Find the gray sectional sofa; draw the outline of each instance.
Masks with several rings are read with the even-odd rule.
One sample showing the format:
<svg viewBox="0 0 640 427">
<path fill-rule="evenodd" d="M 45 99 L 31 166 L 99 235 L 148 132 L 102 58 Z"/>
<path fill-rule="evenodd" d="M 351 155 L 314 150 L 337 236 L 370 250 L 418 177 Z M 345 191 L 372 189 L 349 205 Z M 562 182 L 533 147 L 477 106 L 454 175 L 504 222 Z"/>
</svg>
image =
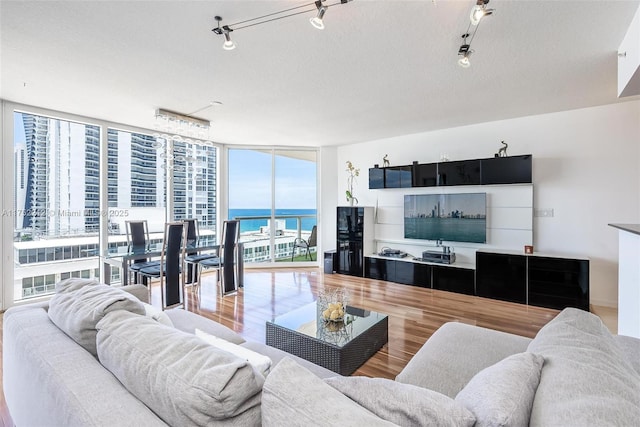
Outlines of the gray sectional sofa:
<svg viewBox="0 0 640 427">
<path fill-rule="evenodd" d="M 57 285 L 58 291 L 51 301 L 10 308 L 4 313 L 3 330 L 3 389 L 11 417 L 17 427 L 44 426 L 147 426 L 232 425 L 245 426 L 260 425 L 260 396 L 264 378 L 244 360 L 213 348 L 194 335 L 196 329 L 268 356 L 275 367 L 282 358 L 290 357 L 320 378 L 335 376 L 334 372 L 257 342 L 248 342 L 229 328 L 193 313 L 179 309 L 147 314 L 141 304 L 148 299 L 147 288 L 138 284 L 118 289 L 90 281 L 69 280 Z"/>
<path fill-rule="evenodd" d="M 4 314 L 3 357 L 3 387 L 10 413 L 17 426 L 120 426 L 187 425 L 340 426 L 437 425 L 441 426 L 538 425 L 542 426 L 635 425 L 640 418 L 640 339 L 612 335 L 595 315 L 575 309 L 565 309 L 532 339 L 459 323 L 447 323 L 435 332 L 394 381 L 380 378 L 344 377 L 258 342 L 248 342 L 230 329 L 195 314 L 179 309 L 154 314 L 141 305 L 147 294 L 146 287 L 130 286 L 127 293 L 118 288 L 70 281 L 61 284 L 51 302 L 11 308 Z M 214 341 L 221 339 L 272 360 L 270 368 L 264 372 L 251 357 L 219 349 Z M 196 336 L 193 332 L 213 334 L 213 346 Z"/>
</svg>

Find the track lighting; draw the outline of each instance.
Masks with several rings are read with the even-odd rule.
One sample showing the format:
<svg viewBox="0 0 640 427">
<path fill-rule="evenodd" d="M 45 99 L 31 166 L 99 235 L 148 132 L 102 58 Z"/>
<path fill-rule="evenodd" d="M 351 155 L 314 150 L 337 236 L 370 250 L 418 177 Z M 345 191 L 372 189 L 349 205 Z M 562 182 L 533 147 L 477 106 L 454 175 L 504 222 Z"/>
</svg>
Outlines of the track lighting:
<svg viewBox="0 0 640 427">
<path fill-rule="evenodd" d="M 323 18 L 328 8 L 336 5 L 345 4 L 354 0 L 337 0 L 330 4 L 325 4 L 326 0 L 316 0 L 316 1 L 293 7 L 280 11 L 222 26 L 220 25 L 221 17 L 216 15 L 217 27 L 212 29 L 215 34 L 224 36 L 225 40 L 223 47 L 226 50 L 231 50 L 236 47 L 235 43 L 231 40 L 230 32 L 262 24 L 305 13 L 316 12 L 316 16 L 310 19 L 311 24 L 318 29 L 324 29 Z"/>
<path fill-rule="evenodd" d="M 318 29 L 324 29 L 323 17 L 327 9 L 327 7 L 323 6 L 321 0 L 317 0 L 315 3 L 316 7 L 318 11 L 316 17 L 311 18 L 310 21 L 313 26 Z"/>
<path fill-rule="evenodd" d="M 487 9 L 486 6 L 490 0 L 477 0 L 476 5 L 472 9 L 470 15 L 470 21 L 473 26 L 478 25 L 480 21 L 485 15 L 489 15 L 493 13 L 493 9 Z"/>
<path fill-rule="evenodd" d="M 223 33 L 225 40 L 224 44 L 223 45 L 223 49 L 228 50 L 232 50 L 236 48 L 236 44 L 231 40 L 230 33 L 231 30 L 226 26 L 223 26 Z"/>
<path fill-rule="evenodd" d="M 472 52 L 474 52 L 470 50 L 470 45 L 466 43 L 466 39 L 470 34 L 466 34 L 462 36 L 464 40 L 464 44 L 459 47 L 458 55 L 461 57 L 458 61 L 458 63 L 461 67 L 466 68 L 470 67 L 471 64 L 469 58 Z"/>
<path fill-rule="evenodd" d="M 463 42 L 458 51 L 458 57 L 459 55 L 458 64 L 464 68 L 469 68 L 471 64 L 469 59 L 473 51 L 470 47 L 478 30 L 480 22 L 484 16 L 493 14 L 494 9 L 487 9 L 486 6 L 490 0 L 476 0 L 476 3 L 471 12 L 470 17 L 470 21 L 468 24 L 467 32 L 462 35 Z"/>
<path fill-rule="evenodd" d="M 466 53 L 458 60 L 458 64 L 463 68 L 469 68 L 471 64 L 469 58 L 472 52 L 470 51 Z"/>
</svg>

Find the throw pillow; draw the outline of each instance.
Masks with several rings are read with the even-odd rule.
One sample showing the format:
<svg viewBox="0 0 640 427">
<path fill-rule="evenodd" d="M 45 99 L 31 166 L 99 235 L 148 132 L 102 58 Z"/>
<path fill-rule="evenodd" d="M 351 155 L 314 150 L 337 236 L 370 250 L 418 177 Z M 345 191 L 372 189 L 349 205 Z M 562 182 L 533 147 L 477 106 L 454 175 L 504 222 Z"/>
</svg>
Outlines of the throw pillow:
<svg viewBox="0 0 640 427">
<path fill-rule="evenodd" d="M 348 426 L 355 427 L 379 427 L 395 426 L 395 424 L 382 419 L 330 386 L 321 379 L 289 357 L 285 357 L 275 366 L 265 381 L 262 394 L 262 427 L 269 427 Z"/>
<path fill-rule="evenodd" d="M 240 426 L 259 426 L 261 393 L 264 380 L 246 361 L 207 344 L 192 334 L 161 326 L 150 318 L 119 310 L 108 314 L 98 323 L 97 346 L 99 361 L 107 369 L 132 393 L 168 424 L 174 426 L 201 426 L 227 423 Z"/>
<path fill-rule="evenodd" d="M 71 292 L 79 289 L 85 286 L 90 286 L 100 284 L 96 279 L 72 278 L 68 278 L 60 281 L 55 284 L 55 292 L 58 293 Z"/>
<path fill-rule="evenodd" d="M 195 330 L 195 335 L 203 340 L 208 344 L 220 349 L 228 352 L 247 361 L 259 372 L 266 378 L 272 364 L 272 360 L 267 356 L 261 354 L 249 349 L 230 342 L 223 339 L 207 333 L 197 328 Z"/>
<path fill-rule="evenodd" d="M 174 327 L 173 323 L 167 314 L 163 311 L 157 308 L 150 304 L 142 302 L 143 306 L 145 310 L 145 315 L 151 318 L 159 323 L 170 327 Z"/>
<path fill-rule="evenodd" d="M 529 420 L 534 398 L 540 379 L 544 358 L 535 354 L 526 352 L 512 355 L 493 365 L 478 372 L 458 394 L 454 400 L 462 404 L 476 416 L 476 426 L 481 427 L 488 426 L 512 426 L 516 427 L 529 425 Z"/>
<path fill-rule="evenodd" d="M 78 289 L 55 294 L 49 302 L 48 314 L 53 323 L 76 342 L 92 354 L 97 357 L 96 342 L 96 325 L 107 313 L 117 310 L 126 310 L 141 315 L 145 314 L 144 308 L 139 300 L 130 294 L 120 289 L 103 284 L 96 284 L 88 286 L 83 286 Z"/>
<path fill-rule="evenodd" d="M 640 376 L 629 362 L 627 357 L 608 329 L 597 315 L 581 310 L 568 307 L 541 329 L 529 345 L 528 351 L 542 355 L 546 361 L 535 398 L 530 419 L 532 426 L 562 425 L 567 426 L 602 425 L 636 425 L 640 419 Z"/>
<path fill-rule="evenodd" d="M 381 418 L 401 426 L 449 426 L 454 427 L 473 426 L 476 420 L 474 415 L 462 405 L 449 397 L 437 392 L 424 388 L 412 385 L 399 383 L 388 379 L 361 377 L 340 377 L 326 378 L 325 382 Z"/>
</svg>

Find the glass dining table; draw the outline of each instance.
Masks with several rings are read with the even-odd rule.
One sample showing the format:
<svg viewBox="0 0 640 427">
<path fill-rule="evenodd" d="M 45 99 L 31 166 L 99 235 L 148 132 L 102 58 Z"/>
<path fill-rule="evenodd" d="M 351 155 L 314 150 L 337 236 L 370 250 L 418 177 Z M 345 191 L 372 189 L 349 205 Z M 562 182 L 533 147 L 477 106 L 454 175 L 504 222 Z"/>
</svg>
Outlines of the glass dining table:
<svg viewBox="0 0 640 427">
<path fill-rule="evenodd" d="M 121 269 L 121 281 L 123 286 L 129 284 L 129 266 L 132 261 L 141 259 L 160 258 L 162 251 L 163 242 L 156 242 L 142 246 L 135 246 L 131 245 L 114 247 L 109 249 L 108 253 L 102 257 L 104 273 L 105 283 L 110 284 L 111 276 L 111 268 L 116 267 Z M 201 252 L 217 250 L 220 246 L 215 243 L 215 236 L 203 236 L 196 239 L 188 240 L 185 248 L 185 254 L 193 254 Z M 192 277 L 189 273 L 186 277 Z"/>
</svg>

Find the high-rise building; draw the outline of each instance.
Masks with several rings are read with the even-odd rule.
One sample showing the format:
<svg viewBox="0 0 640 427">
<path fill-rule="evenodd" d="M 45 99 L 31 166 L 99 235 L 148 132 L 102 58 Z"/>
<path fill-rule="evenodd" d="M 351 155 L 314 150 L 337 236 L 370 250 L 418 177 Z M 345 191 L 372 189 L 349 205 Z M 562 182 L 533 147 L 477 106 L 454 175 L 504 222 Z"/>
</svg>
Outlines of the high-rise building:
<svg viewBox="0 0 640 427">
<path fill-rule="evenodd" d="M 109 220 L 109 246 L 125 244 L 124 220 L 142 217 L 156 223 L 160 232 L 166 219 L 167 193 L 167 174 L 172 183 L 172 202 L 174 219 L 198 218 L 201 229 L 215 230 L 216 218 L 217 150 L 212 146 L 202 146 L 183 141 L 173 141 L 168 151 L 164 141 L 153 136 L 114 129 L 107 130 L 107 184 L 108 212 L 100 212 L 100 127 L 25 113 L 15 112 L 15 122 L 20 129 L 15 131 L 14 152 L 14 194 L 15 260 L 14 279 L 17 299 L 51 292 L 55 282 L 68 277 L 95 277 L 99 274 L 98 253 L 98 233 L 101 220 Z M 119 217 L 111 217 L 113 211 L 122 213 Z"/>
</svg>

